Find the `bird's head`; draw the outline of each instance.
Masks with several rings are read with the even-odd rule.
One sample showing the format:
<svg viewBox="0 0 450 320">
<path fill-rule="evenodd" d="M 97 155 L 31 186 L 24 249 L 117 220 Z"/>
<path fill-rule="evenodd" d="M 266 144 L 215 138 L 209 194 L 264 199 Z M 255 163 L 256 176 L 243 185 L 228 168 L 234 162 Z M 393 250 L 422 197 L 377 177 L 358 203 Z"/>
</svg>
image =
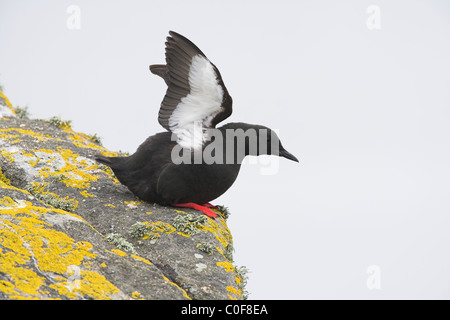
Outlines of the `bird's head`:
<svg viewBox="0 0 450 320">
<path fill-rule="evenodd" d="M 263 155 L 274 155 L 286 158 L 293 161 L 299 162 L 298 159 L 284 148 L 276 132 L 268 127 L 243 123 L 231 123 L 222 127 L 220 131 L 225 131 L 225 140 L 227 145 L 233 145 L 235 151 L 234 153 L 238 155 L 237 158 L 241 160 L 248 155 L 256 156 Z"/>
<path fill-rule="evenodd" d="M 266 127 L 260 126 L 261 128 L 257 130 L 258 143 L 256 155 L 274 155 L 282 157 L 296 162 L 300 162 L 296 157 L 285 149 L 282 144 L 276 132 L 271 129 Z"/>
</svg>

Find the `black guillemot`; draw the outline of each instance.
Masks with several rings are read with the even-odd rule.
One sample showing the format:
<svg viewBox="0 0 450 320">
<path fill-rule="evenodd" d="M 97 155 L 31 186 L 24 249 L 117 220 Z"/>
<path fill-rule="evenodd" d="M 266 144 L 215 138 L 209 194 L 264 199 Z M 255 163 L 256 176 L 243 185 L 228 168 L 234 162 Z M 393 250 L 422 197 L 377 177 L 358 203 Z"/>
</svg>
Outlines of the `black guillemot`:
<svg viewBox="0 0 450 320">
<path fill-rule="evenodd" d="M 217 124 L 230 116 L 232 112 L 232 99 L 225 86 L 219 71 L 195 44 L 180 34 L 170 31 L 165 44 L 166 65 L 150 65 L 150 71 L 163 78 L 168 87 L 160 108 L 158 122 L 169 131 L 156 134 L 146 139 L 132 156 L 124 157 L 108 157 L 101 155 L 96 156 L 97 161 L 110 167 L 114 172 L 119 181 L 138 197 L 145 201 L 165 205 L 194 208 L 213 218 L 217 217 L 209 202 L 217 198 L 230 188 L 236 179 L 243 159 L 248 155 L 276 155 L 298 162 L 296 157 L 284 149 L 275 132 L 265 126 L 242 123 L 229 123 L 217 129 Z"/>
</svg>

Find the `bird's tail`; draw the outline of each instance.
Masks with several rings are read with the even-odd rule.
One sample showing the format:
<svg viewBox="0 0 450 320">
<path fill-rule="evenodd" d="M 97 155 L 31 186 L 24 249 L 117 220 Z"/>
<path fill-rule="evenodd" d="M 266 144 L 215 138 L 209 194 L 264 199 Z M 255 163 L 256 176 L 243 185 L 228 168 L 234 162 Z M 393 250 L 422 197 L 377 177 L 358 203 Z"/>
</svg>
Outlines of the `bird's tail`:
<svg viewBox="0 0 450 320">
<path fill-rule="evenodd" d="M 126 159 L 130 158 L 128 157 L 108 157 L 101 155 L 96 155 L 95 160 L 99 163 L 103 164 L 110 167 L 116 174 L 123 169 L 123 166 L 126 165 Z"/>
<path fill-rule="evenodd" d="M 99 163 L 103 164 L 111 168 L 114 173 L 114 174 L 119 181 L 123 184 L 128 186 L 129 176 L 129 171 L 127 167 L 127 159 L 130 157 L 108 157 L 101 155 L 96 155 L 95 160 Z"/>
<path fill-rule="evenodd" d="M 113 164 L 112 158 L 101 155 L 97 155 L 95 158 L 96 161 L 100 163 L 105 165 L 110 166 Z"/>
</svg>

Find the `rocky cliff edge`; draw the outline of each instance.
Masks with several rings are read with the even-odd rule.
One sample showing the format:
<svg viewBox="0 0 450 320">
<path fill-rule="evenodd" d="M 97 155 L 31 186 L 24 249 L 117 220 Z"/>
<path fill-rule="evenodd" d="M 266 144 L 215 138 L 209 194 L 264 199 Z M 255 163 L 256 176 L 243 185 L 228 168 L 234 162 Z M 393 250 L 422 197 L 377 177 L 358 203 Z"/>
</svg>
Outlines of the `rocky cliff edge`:
<svg viewBox="0 0 450 320">
<path fill-rule="evenodd" d="M 0 299 L 236 299 L 245 298 L 244 290 L 245 278 L 243 270 L 232 265 L 233 241 L 226 223 L 227 213 L 223 207 L 217 219 L 212 219 L 195 210 L 166 207 L 142 202 L 118 182 L 109 168 L 98 164 L 93 160 L 95 154 L 117 156 L 118 152 L 111 152 L 100 145 L 97 137 L 73 131 L 69 122 L 54 117 L 48 120 L 30 120 L 23 109 L 15 111 L 7 97 L 0 90 Z"/>
</svg>

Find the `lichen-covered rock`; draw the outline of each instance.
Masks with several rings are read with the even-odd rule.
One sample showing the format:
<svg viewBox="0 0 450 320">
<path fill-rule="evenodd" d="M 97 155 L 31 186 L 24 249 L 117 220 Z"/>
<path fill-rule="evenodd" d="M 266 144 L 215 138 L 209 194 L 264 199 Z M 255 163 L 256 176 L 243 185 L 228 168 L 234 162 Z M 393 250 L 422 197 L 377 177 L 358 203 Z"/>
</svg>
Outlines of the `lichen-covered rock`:
<svg viewBox="0 0 450 320">
<path fill-rule="evenodd" d="M 14 117 L 17 115 L 16 114 L 8 98 L 4 95 L 2 91 L 0 89 L 0 117 Z"/>
<path fill-rule="evenodd" d="M 242 288 L 243 279 L 232 264 L 232 238 L 223 215 L 214 220 L 194 210 L 166 207 L 142 202 L 120 184 L 108 168 L 97 164 L 92 158 L 99 153 L 109 156 L 118 155 L 103 148 L 91 136 L 73 131 L 69 122 L 20 119 L 16 117 L 8 100 L 0 90 L 0 104 L 5 112 L 0 122 L 0 299 L 238 299 L 243 297 Z"/>
</svg>

